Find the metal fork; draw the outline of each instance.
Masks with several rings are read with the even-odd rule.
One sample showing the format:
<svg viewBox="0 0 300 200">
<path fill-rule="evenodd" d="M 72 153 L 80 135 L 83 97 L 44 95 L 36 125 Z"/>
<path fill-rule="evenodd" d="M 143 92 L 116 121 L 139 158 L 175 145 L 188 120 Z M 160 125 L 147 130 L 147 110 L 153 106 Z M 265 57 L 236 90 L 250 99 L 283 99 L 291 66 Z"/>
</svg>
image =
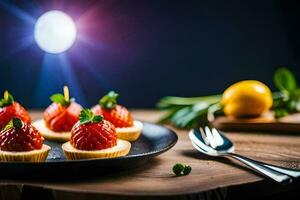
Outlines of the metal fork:
<svg viewBox="0 0 300 200">
<path fill-rule="evenodd" d="M 231 157 L 245 164 L 255 171 L 266 177 L 271 179 L 279 183 L 288 183 L 292 182 L 293 178 L 300 178 L 300 171 L 279 167 L 274 165 L 268 164 L 251 159 L 234 153 L 234 146 L 232 142 L 223 134 L 215 128 L 210 128 L 206 126 L 206 127 L 198 129 L 192 129 L 189 133 L 189 137 L 191 141 L 193 146 L 200 152 L 210 156 L 220 157 L 227 156 Z"/>
</svg>

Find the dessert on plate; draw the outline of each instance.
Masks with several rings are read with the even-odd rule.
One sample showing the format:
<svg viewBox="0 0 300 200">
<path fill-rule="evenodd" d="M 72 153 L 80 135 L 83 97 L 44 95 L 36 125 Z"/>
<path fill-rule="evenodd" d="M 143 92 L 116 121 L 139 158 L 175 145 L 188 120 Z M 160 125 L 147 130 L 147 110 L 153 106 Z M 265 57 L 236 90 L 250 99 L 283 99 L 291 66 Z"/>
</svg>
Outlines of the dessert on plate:
<svg viewBox="0 0 300 200">
<path fill-rule="evenodd" d="M 119 95 L 113 91 L 111 91 L 99 100 L 99 104 L 94 106 L 92 109 L 92 112 L 97 115 L 101 115 L 105 118 L 104 119 L 112 123 L 116 128 L 117 135 L 119 139 L 121 139 L 129 141 L 134 141 L 138 139 L 141 133 L 143 125 L 140 121 L 134 121 L 130 113 L 125 107 L 118 104 L 117 103 L 117 99 Z"/>
<path fill-rule="evenodd" d="M 124 156 L 128 154 L 130 150 L 131 146 L 130 142 L 121 139 L 117 139 L 117 135 L 116 130 L 113 124 L 106 120 L 100 115 L 94 115 L 90 109 L 83 109 L 80 114 L 79 120 L 73 127 L 71 131 L 71 137 L 70 141 L 63 144 L 62 148 L 67 159 L 72 160 L 82 159 L 101 158 L 110 158 Z"/>
<path fill-rule="evenodd" d="M 12 118 L 8 124 L 5 127 L 1 129 L 0 134 L 0 161 L 13 161 L 36 162 L 43 162 L 46 158 L 50 149 L 48 145 L 43 144 L 44 138 L 40 134 L 37 129 L 30 124 L 23 121 L 19 118 Z"/>
<path fill-rule="evenodd" d="M 31 118 L 29 114 L 25 109 L 25 108 L 21 106 L 18 102 L 14 101 L 14 99 L 12 95 L 7 91 L 4 92 L 4 96 L 0 101 L 0 129 L 1 129 L 10 121 L 15 117 L 19 118 L 23 121 L 27 123 L 31 123 Z"/>
<path fill-rule="evenodd" d="M 32 123 L 40 132 L 42 136 L 49 140 L 60 141 L 62 142 L 69 141 L 70 137 L 70 132 L 74 124 L 78 121 L 80 112 L 83 108 L 71 98 L 70 100 L 68 87 L 64 86 L 64 94 L 53 94 L 50 98 L 53 103 L 45 109 L 43 115 L 43 119 L 38 120 Z"/>
</svg>

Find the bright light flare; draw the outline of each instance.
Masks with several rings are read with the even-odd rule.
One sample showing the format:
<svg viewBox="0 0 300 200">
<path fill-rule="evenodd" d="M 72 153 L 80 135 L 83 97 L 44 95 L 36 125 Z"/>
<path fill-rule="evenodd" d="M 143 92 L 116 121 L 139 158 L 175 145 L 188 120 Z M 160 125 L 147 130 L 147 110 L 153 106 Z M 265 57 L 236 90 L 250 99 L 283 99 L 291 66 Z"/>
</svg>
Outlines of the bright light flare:
<svg viewBox="0 0 300 200">
<path fill-rule="evenodd" d="M 76 27 L 74 22 L 71 17 L 65 14 L 64 12 L 56 10 L 52 10 L 47 12 L 40 16 L 35 25 L 34 34 L 35 39 L 39 47 L 46 52 L 56 54 L 61 53 L 67 50 L 71 47 L 74 42 L 76 38 Z"/>
</svg>

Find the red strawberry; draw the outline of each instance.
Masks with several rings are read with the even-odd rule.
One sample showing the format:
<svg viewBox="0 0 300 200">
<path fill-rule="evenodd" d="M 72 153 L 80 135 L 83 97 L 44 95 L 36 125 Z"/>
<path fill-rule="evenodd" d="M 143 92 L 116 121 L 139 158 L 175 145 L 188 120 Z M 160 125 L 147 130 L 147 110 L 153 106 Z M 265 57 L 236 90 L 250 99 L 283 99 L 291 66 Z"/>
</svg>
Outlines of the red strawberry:
<svg viewBox="0 0 300 200">
<path fill-rule="evenodd" d="M 42 148 L 44 139 L 40 134 L 37 129 L 36 129 L 31 125 L 25 122 L 22 122 L 22 120 L 18 118 L 13 118 L 5 127 L 5 128 L 0 131 L 0 150 L 5 151 L 26 151 L 37 150 Z"/>
<path fill-rule="evenodd" d="M 128 127 L 133 126 L 133 120 L 129 111 L 124 107 L 120 105 L 116 105 L 114 108 L 110 109 L 105 109 L 100 106 L 101 105 L 97 105 L 92 108 L 93 113 L 97 115 L 103 115 L 104 118 L 109 121 L 115 125 L 115 127 L 121 128 L 124 127 Z"/>
<path fill-rule="evenodd" d="M 43 116 L 44 114 L 44 119 L 48 128 L 52 130 L 57 132 L 70 131 L 75 123 L 78 121 L 80 112 L 82 108 L 78 103 L 72 102 L 70 105 L 66 107 L 61 105 L 57 103 L 53 103 L 44 111 Z"/>
<path fill-rule="evenodd" d="M 133 126 L 133 119 L 129 111 L 124 107 L 120 105 L 117 105 L 117 100 L 118 94 L 112 91 L 100 99 L 99 104 L 100 105 L 97 105 L 92 108 L 92 112 L 97 115 L 103 115 L 104 118 L 114 124 L 117 128 L 128 127 Z"/>
<path fill-rule="evenodd" d="M 25 109 L 25 108 L 20 105 L 19 103 L 14 101 L 13 96 L 6 91 L 5 90 L 4 97 L 4 98 L 0 100 L 0 129 L 4 127 L 10 120 L 15 117 L 19 118 L 23 121 L 27 123 L 31 123 L 31 118 L 29 114 Z"/>
<path fill-rule="evenodd" d="M 78 104 L 69 100 L 69 92 L 68 87 L 64 86 L 64 94 L 55 94 L 50 97 L 50 98 L 53 102 L 44 112 L 44 120 L 48 128 L 56 132 L 61 132 L 70 131 L 75 123 L 78 121 L 80 112 L 83 108 Z"/>
<path fill-rule="evenodd" d="M 84 150 L 99 150 L 109 148 L 116 146 L 117 142 L 117 136 L 115 128 L 113 124 L 108 121 L 104 120 L 102 116 L 94 116 L 90 109 L 86 109 L 81 111 L 80 117 L 80 121 L 75 124 L 71 131 L 71 138 L 70 142 L 73 147 L 77 149 Z"/>
</svg>

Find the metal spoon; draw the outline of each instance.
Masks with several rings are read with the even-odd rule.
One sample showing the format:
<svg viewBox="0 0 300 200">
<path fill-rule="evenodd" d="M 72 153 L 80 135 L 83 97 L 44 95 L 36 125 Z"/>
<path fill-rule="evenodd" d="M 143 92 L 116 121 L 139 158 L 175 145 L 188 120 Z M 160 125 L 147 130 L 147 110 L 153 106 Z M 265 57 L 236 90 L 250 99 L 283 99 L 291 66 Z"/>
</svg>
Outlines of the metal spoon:
<svg viewBox="0 0 300 200">
<path fill-rule="evenodd" d="M 210 128 L 206 126 L 206 127 L 198 129 L 192 129 L 189 133 L 189 137 L 191 141 L 193 146 L 199 151 L 207 155 L 212 156 L 219 157 L 228 156 L 236 159 L 245 164 L 257 172 L 279 183 L 288 183 L 292 182 L 293 178 L 300 178 L 300 171 L 284 168 L 261 162 L 235 154 L 234 151 L 234 146 L 232 142 L 225 136 L 221 132 L 214 128 Z"/>
</svg>

